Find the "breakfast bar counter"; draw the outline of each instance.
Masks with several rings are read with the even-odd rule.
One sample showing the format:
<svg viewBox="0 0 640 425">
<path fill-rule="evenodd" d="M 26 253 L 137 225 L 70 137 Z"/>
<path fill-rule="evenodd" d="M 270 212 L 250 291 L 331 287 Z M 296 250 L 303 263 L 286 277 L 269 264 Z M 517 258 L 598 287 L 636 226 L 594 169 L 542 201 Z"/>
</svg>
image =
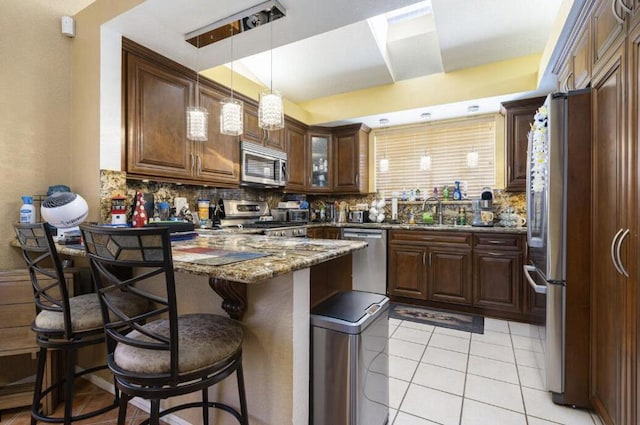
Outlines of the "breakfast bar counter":
<svg viewBox="0 0 640 425">
<path fill-rule="evenodd" d="M 367 242 L 336 240 L 319 240 L 303 238 L 281 238 L 242 234 L 207 235 L 201 233 L 195 240 L 174 242 L 172 249 L 176 278 L 176 287 L 179 314 L 203 312 L 229 315 L 241 321 L 244 329 L 243 362 L 250 424 L 255 425 L 291 424 L 296 425 L 308 423 L 309 407 L 310 284 L 311 268 L 326 261 L 337 260 L 353 251 L 365 248 Z M 226 380 L 208 390 L 210 400 L 218 400 L 233 405 L 238 405 L 236 384 L 234 380 Z M 190 409 L 167 416 L 167 422 L 199 424 L 203 420 L 198 409 Z M 221 425 L 236 424 L 235 419 L 214 409 L 210 422 Z M 63 255 L 84 256 L 84 251 L 75 247 L 59 245 L 57 250 Z M 161 408 L 168 408 L 196 394 L 163 401 Z M 109 386 L 109 379 L 104 377 L 103 386 Z M 139 406 L 145 408 L 142 401 Z"/>
</svg>

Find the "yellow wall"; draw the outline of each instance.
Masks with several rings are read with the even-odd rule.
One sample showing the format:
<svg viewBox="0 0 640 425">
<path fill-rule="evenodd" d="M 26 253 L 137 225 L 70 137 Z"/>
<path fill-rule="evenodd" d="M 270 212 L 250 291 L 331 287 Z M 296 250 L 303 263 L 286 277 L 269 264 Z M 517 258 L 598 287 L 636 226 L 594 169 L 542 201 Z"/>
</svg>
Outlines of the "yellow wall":
<svg viewBox="0 0 640 425">
<path fill-rule="evenodd" d="M 60 31 L 60 18 L 64 15 L 73 15 L 94 0 L 18 0 L 0 2 L 0 52 L 2 64 L 0 68 L 1 91 L 0 100 L 0 197 L 3 201 L 0 207 L 0 232 L 4 237 L 4 243 L 0 244 L 0 269 L 24 267 L 24 262 L 16 249 L 7 245 L 13 234 L 12 223 L 19 221 L 20 195 L 45 194 L 49 185 L 65 184 L 77 189 L 71 178 L 71 155 L 70 150 L 72 122 L 70 104 L 72 87 L 71 64 L 71 51 L 74 40 L 63 36 Z"/>
</svg>

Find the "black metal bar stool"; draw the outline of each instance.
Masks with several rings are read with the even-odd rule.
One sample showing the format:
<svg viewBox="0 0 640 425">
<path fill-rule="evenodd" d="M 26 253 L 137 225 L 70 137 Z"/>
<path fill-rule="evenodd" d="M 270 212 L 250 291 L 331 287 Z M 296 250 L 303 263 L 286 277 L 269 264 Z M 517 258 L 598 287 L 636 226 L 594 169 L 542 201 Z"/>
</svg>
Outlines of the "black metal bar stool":
<svg viewBox="0 0 640 425">
<path fill-rule="evenodd" d="M 197 407 L 202 408 L 202 424 L 209 424 L 209 408 L 217 408 L 229 413 L 242 425 L 249 425 L 242 366 L 242 349 L 243 329 L 239 323 L 229 318 L 213 314 L 194 314 L 178 315 L 170 237 L 168 228 L 116 228 L 82 225 L 81 229 L 102 309 L 108 352 L 107 363 L 114 375 L 121 394 L 118 424 L 124 425 L 128 400 L 133 397 L 140 397 L 151 401 L 150 419 L 143 422 L 158 425 L 160 417 L 184 409 Z M 226 404 L 208 401 L 208 388 L 236 372 L 240 411 Z M 155 307 L 141 316 L 131 316 L 109 300 L 109 294 L 118 290 L 134 293 L 149 300 Z M 160 400 L 197 391 L 201 392 L 202 400 L 179 405 L 160 411 Z M 124 279 L 109 272 L 112 266 L 129 267 L 134 272 L 132 277 Z M 139 324 L 140 319 L 146 320 L 144 325 Z"/>
<path fill-rule="evenodd" d="M 98 297 L 95 293 L 70 297 L 61 262 L 56 250 L 49 227 L 45 222 L 36 224 L 15 224 L 14 227 L 29 271 L 34 292 L 34 298 L 37 315 L 31 327 L 36 336 L 36 340 L 39 347 L 37 371 L 32 408 L 32 425 L 38 421 L 67 424 L 99 415 L 118 406 L 119 395 L 116 390 L 113 403 L 93 411 L 74 416 L 72 414 L 73 406 L 74 382 L 76 378 L 106 368 L 106 364 L 101 365 L 76 372 L 76 361 L 78 348 L 105 342 L 101 312 Z M 66 374 L 58 381 L 43 389 L 47 350 L 59 350 L 64 354 L 66 362 Z M 44 398 L 53 391 L 63 387 L 64 398 L 64 416 L 56 417 L 44 415 L 41 406 Z M 134 297 L 122 293 L 114 294 L 113 302 L 134 315 L 147 309 L 148 303 L 146 299 Z"/>
</svg>

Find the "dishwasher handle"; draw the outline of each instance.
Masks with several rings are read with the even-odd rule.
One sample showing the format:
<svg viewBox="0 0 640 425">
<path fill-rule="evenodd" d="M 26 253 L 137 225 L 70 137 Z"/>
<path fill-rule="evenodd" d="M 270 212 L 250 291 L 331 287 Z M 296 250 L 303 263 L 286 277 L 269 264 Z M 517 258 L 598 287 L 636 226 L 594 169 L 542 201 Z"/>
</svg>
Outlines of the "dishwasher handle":
<svg viewBox="0 0 640 425">
<path fill-rule="evenodd" d="M 346 230 L 343 234 L 343 238 L 362 239 L 382 239 L 383 237 L 382 233 L 358 233 L 346 232 Z"/>
</svg>

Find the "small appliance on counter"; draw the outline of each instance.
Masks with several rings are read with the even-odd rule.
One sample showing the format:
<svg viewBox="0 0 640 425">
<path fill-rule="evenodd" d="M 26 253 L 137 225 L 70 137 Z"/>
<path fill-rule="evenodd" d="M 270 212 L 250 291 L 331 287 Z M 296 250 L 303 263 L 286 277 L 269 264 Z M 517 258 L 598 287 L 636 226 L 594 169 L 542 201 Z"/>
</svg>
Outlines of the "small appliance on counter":
<svg viewBox="0 0 640 425">
<path fill-rule="evenodd" d="M 493 194 L 492 189 L 488 187 L 484 187 L 481 192 L 480 199 L 472 199 L 473 219 L 472 226 L 479 227 L 491 227 L 494 225 L 493 198 Z"/>
<path fill-rule="evenodd" d="M 126 209 L 127 211 L 126 202 L 126 196 L 121 195 L 117 195 L 111 198 L 111 207 L 112 221 L 111 219 L 113 225 L 127 225 L 127 220 Z"/>
<path fill-rule="evenodd" d="M 363 210 L 350 210 L 348 216 L 348 222 L 351 223 L 368 223 L 369 221 L 369 211 Z"/>
<path fill-rule="evenodd" d="M 286 217 L 285 221 L 290 222 L 301 222 L 305 223 L 309 221 L 310 217 L 308 208 L 302 208 L 302 202 L 298 201 L 285 201 L 278 203 L 277 210 L 286 212 Z"/>
</svg>

